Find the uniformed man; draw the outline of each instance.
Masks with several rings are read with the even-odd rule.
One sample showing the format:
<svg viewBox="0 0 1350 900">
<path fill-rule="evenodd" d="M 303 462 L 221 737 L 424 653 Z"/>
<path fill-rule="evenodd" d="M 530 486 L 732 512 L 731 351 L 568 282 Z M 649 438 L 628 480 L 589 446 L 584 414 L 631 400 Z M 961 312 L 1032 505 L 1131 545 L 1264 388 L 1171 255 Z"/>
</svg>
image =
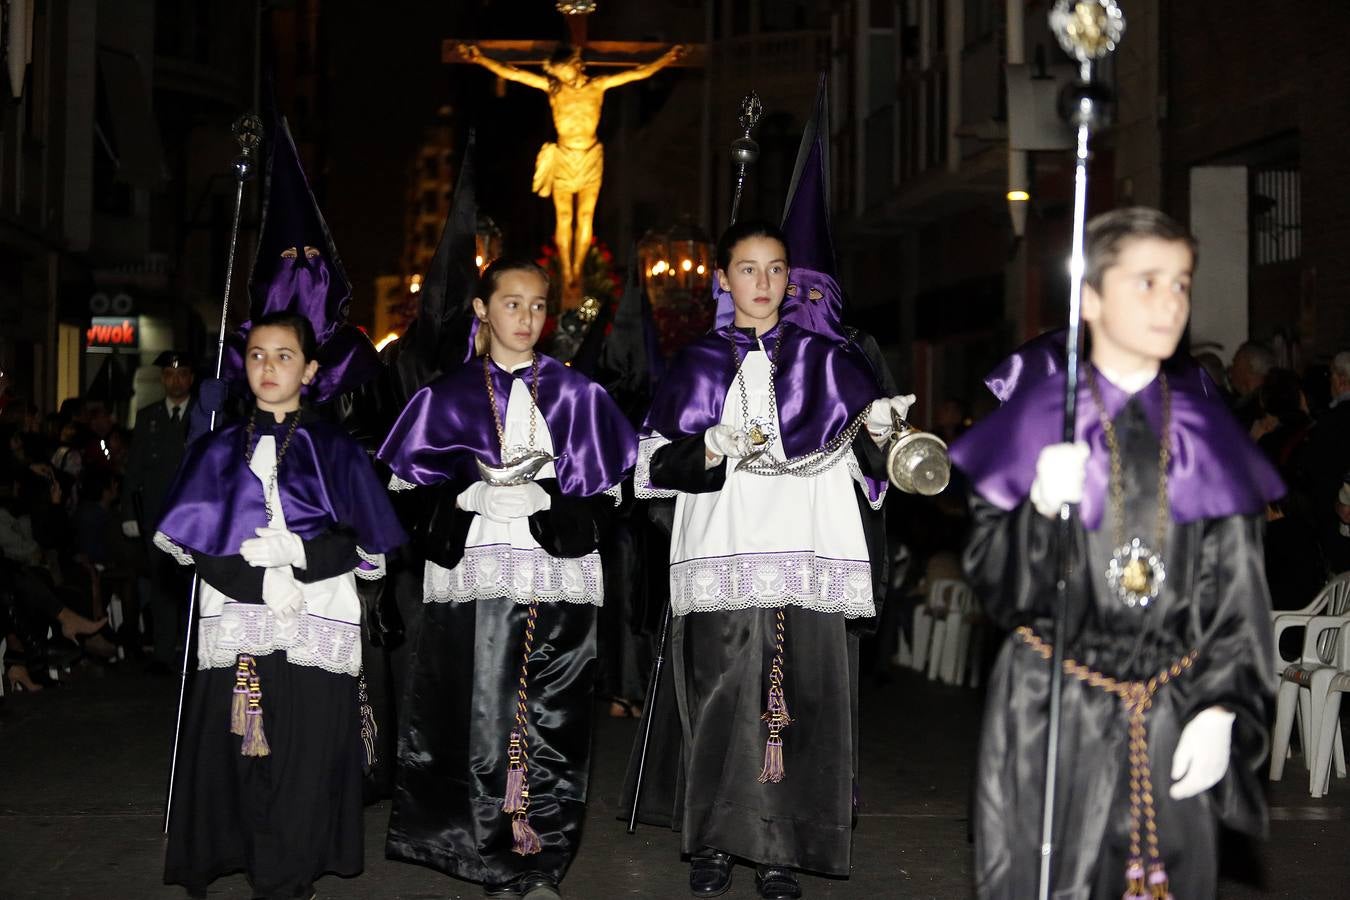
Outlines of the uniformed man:
<svg viewBox="0 0 1350 900">
<path fill-rule="evenodd" d="M 152 537 L 162 512 L 163 501 L 182 459 L 193 402 L 191 393 L 194 377 L 192 362 L 187 354 L 176 351 L 165 351 L 157 357 L 154 364 L 160 367 L 165 398 L 140 408 L 137 415 L 131 452 L 122 489 L 123 532 L 131 539 Z M 188 585 L 173 560 L 163 553 L 149 553 L 147 577 L 142 583 L 152 619 L 154 651 L 150 667 L 153 672 L 167 674 L 172 670 L 179 634 L 179 609 L 187 598 Z"/>
</svg>

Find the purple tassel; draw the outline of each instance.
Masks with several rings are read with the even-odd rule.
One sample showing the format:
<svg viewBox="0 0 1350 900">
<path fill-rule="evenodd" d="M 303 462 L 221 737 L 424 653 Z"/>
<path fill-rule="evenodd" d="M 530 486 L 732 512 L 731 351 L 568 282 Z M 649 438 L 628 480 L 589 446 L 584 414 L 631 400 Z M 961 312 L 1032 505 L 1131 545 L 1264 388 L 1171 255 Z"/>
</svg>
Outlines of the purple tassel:
<svg viewBox="0 0 1350 900">
<path fill-rule="evenodd" d="M 237 659 L 236 676 L 231 705 L 230 722 L 230 733 L 243 737 L 245 731 L 247 702 L 248 696 L 248 668 L 252 657 L 241 655 Z"/>
<path fill-rule="evenodd" d="M 538 835 L 530 825 L 527 816 L 523 813 L 517 813 L 513 819 L 512 824 L 512 829 L 514 841 L 513 852 L 522 856 L 530 855 L 539 853 L 542 848 Z"/>
<path fill-rule="evenodd" d="M 506 793 L 503 805 L 503 811 L 509 813 L 521 812 L 525 811 L 524 800 L 524 791 L 525 773 L 523 768 L 519 767 L 509 768 L 507 780 Z"/>
<path fill-rule="evenodd" d="M 508 774 L 503 809 L 507 814 L 526 811 L 525 772 L 522 756 L 521 737 L 519 731 L 513 730 L 510 734 L 508 749 Z"/>
<path fill-rule="evenodd" d="M 263 717 L 260 703 L 262 695 L 259 676 L 251 672 L 249 681 L 248 704 L 243 739 L 241 746 L 241 755 L 248 757 L 262 757 L 270 755 L 270 748 L 263 727 Z"/>
<path fill-rule="evenodd" d="M 776 783 L 781 782 L 785 775 L 782 740 L 780 735 L 773 733 L 769 737 L 766 743 L 764 766 L 758 778 L 759 783 L 771 782 Z"/>
</svg>

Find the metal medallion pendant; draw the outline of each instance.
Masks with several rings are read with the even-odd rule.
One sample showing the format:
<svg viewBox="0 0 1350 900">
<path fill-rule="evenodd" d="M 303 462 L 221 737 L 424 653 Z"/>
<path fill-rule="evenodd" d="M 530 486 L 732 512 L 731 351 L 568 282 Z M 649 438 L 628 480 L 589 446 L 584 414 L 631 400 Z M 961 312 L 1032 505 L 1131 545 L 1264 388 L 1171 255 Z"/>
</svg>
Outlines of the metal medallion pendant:
<svg viewBox="0 0 1350 900">
<path fill-rule="evenodd" d="M 749 420 L 745 429 L 746 434 L 752 449 L 759 450 L 767 449 L 777 435 L 774 424 L 769 417 L 756 417 Z"/>
<path fill-rule="evenodd" d="M 1145 607 L 1158 596 L 1166 576 L 1165 568 L 1161 555 L 1136 538 L 1115 550 L 1106 570 L 1106 578 L 1109 585 L 1127 608 Z"/>
</svg>

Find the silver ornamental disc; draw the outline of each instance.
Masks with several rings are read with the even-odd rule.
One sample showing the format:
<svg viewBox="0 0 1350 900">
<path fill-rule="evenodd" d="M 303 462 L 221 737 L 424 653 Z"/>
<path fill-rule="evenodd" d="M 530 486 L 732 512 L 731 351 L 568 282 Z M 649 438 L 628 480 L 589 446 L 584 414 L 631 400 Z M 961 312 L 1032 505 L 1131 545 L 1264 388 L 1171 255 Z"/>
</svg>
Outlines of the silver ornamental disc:
<svg viewBox="0 0 1350 900">
<path fill-rule="evenodd" d="M 1161 555 L 1136 538 L 1115 550 L 1106 570 L 1106 581 L 1127 608 L 1145 607 L 1158 596 L 1166 576 L 1166 571 Z"/>
</svg>

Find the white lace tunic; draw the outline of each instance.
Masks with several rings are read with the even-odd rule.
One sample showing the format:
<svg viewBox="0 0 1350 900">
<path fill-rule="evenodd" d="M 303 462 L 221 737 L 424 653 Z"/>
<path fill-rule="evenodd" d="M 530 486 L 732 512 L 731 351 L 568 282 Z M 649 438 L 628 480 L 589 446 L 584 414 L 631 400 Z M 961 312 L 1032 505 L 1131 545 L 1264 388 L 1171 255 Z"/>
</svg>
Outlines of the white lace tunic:
<svg viewBox="0 0 1350 900">
<path fill-rule="evenodd" d="M 767 476 L 735 471 L 735 461 L 727 460 L 728 473 L 721 491 L 695 494 L 665 491 L 651 485 L 649 478 L 651 454 L 669 441 L 658 434 L 644 439 L 639 449 L 636 489 L 638 497 L 676 496 L 676 504 L 670 556 L 670 588 L 673 614 L 790 605 L 823 612 L 842 613 L 848 618 L 875 616 L 871 567 L 853 484 L 863 480 L 851 451 L 844 452 L 830 468 L 812 476 Z M 760 349 L 747 354 L 742 369 L 750 418 L 769 418 L 772 411 L 775 430 L 780 429 L 769 395 L 770 363 L 761 341 Z M 739 387 L 733 379 L 723 405 L 721 422 L 740 430 L 744 420 Z M 781 440 L 775 440 L 769 452 L 783 460 Z"/>
<path fill-rule="evenodd" d="M 464 557 L 450 570 L 428 561 L 424 572 L 424 602 L 461 602 L 507 598 L 520 603 L 543 602 L 603 603 L 603 583 L 600 556 L 595 550 L 580 558 L 554 557 L 541 547 L 530 531 L 528 518 L 520 517 L 501 524 L 479 514 L 473 519 L 468 532 Z M 513 380 L 502 428 L 507 448 L 527 448 L 530 442 L 530 413 L 534 407 L 535 431 L 533 448 L 552 454 L 555 448 L 544 416 L 533 404 L 528 386 L 522 378 Z M 548 462 L 539 472 L 537 478 L 556 478 L 554 465 Z"/>
<path fill-rule="evenodd" d="M 262 656 L 281 650 L 292 664 L 314 666 L 336 673 L 358 676 L 361 666 L 360 602 L 355 583 L 356 574 L 372 580 L 384 576 L 383 554 L 368 554 L 358 548 L 359 556 L 373 568 L 362 568 L 314 583 L 299 583 L 305 599 L 295 628 L 281 628 L 271 610 L 262 603 L 240 603 L 202 580 L 199 590 L 200 620 L 199 627 L 198 662 L 200 670 L 234 666 L 239 653 Z M 272 435 L 259 437 L 249 468 L 267 490 L 276 461 L 276 441 Z M 274 485 L 267 502 L 273 513 L 268 524 L 276 529 L 287 527 L 278 487 Z M 168 540 L 160 533 L 155 542 L 162 547 Z M 172 547 L 175 556 L 183 561 L 181 548 Z"/>
</svg>

